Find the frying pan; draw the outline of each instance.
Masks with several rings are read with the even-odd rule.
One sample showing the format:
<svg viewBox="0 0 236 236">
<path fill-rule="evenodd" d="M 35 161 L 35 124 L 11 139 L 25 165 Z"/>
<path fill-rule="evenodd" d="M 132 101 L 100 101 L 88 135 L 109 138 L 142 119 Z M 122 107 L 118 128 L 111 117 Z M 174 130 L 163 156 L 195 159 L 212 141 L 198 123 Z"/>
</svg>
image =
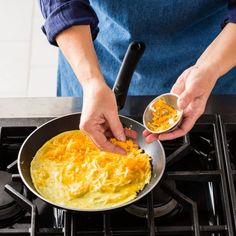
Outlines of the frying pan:
<svg viewBox="0 0 236 236">
<path fill-rule="evenodd" d="M 158 140 L 150 144 L 145 143 L 142 133 L 145 128 L 142 124 L 130 118 L 120 115 L 119 117 L 124 127 L 129 127 L 136 131 L 137 131 L 137 140 L 139 145 L 146 153 L 152 157 L 152 173 L 150 182 L 145 186 L 143 190 L 139 192 L 136 198 L 128 202 L 121 205 L 107 208 L 97 209 L 89 209 L 71 208 L 60 205 L 50 201 L 39 194 L 33 184 L 30 173 L 30 164 L 36 153 L 45 142 L 62 132 L 72 130 L 78 129 L 81 116 L 81 113 L 74 113 L 57 118 L 50 121 L 37 128 L 35 131 L 30 134 L 22 145 L 18 157 L 18 165 L 19 173 L 24 183 L 28 188 L 32 192 L 37 196 L 46 202 L 51 204 L 59 208 L 76 211 L 84 211 L 89 212 L 94 211 L 94 212 L 111 210 L 129 205 L 142 198 L 154 188 L 161 178 L 165 168 L 165 153 L 161 143 Z M 145 45 L 141 42 L 132 42 L 129 46 L 117 77 L 113 90 L 116 96 L 118 108 L 121 109 L 124 105 L 128 90 L 131 78 L 137 63 L 144 51 Z"/>
</svg>

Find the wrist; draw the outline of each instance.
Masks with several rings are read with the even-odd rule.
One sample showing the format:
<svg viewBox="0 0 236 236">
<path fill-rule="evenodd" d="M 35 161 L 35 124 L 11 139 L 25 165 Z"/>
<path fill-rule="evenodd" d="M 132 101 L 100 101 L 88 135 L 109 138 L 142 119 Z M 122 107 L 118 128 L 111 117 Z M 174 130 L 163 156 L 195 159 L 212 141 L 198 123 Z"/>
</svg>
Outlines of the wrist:
<svg viewBox="0 0 236 236">
<path fill-rule="evenodd" d="M 89 91 L 99 90 L 103 88 L 103 87 L 107 87 L 107 85 L 102 75 L 98 75 L 96 76 L 88 77 L 84 78 L 82 83 L 81 84 L 84 92 Z"/>
<path fill-rule="evenodd" d="M 205 60 L 201 60 L 199 59 L 194 66 L 197 69 L 203 71 L 204 74 L 207 75 L 208 78 L 210 78 L 216 82 L 221 76 L 220 66 L 216 63 L 209 62 Z"/>
</svg>

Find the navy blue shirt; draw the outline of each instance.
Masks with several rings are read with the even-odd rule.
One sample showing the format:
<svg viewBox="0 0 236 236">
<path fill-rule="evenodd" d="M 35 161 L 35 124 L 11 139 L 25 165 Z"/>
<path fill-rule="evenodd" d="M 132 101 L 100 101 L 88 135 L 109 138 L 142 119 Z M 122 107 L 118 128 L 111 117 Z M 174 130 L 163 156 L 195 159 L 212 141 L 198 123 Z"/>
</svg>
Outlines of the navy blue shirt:
<svg viewBox="0 0 236 236">
<path fill-rule="evenodd" d="M 39 0 L 41 9 L 43 15 L 46 20 L 44 26 L 41 28 L 46 35 L 50 43 L 56 45 L 55 38 L 57 34 L 73 25 L 90 25 L 93 39 L 95 39 L 99 30 L 98 29 L 98 19 L 96 14 L 89 2 L 89 0 Z M 236 23 L 236 1 L 232 0 L 228 0 L 228 13 L 222 21 L 223 25 L 229 22 Z"/>
<path fill-rule="evenodd" d="M 90 5 L 89 0 L 49 0 L 51 1 L 45 0 L 39 0 L 41 9 L 43 15 L 46 20 L 44 26 L 41 28 L 46 35 L 50 43 L 56 45 L 55 38 L 57 34 L 73 25 L 90 25 L 93 38 L 95 39 L 98 32 L 98 19 L 96 13 Z"/>
<path fill-rule="evenodd" d="M 215 38 L 220 32 L 222 26 L 229 22 L 236 23 L 236 1 L 222 0 L 134 0 L 40 0 L 41 9 L 46 20 L 43 29 L 50 43 L 56 45 L 55 38 L 57 34 L 73 25 L 90 25 L 93 38 L 95 39 L 94 43 L 102 73 L 108 85 L 112 87 L 120 66 L 127 47 L 131 41 L 136 40 L 143 41 L 146 45 L 146 50 L 133 76 L 129 90 L 129 95 L 157 95 L 162 93 L 169 92 L 172 86 L 178 77 L 184 70 L 193 65 L 206 48 Z M 82 96 L 82 89 L 73 71 L 61 52 L 59 55 L 58 82 L 58 89 L 57 94 L 60 96 Z M 233 70 L 222 79 L 218 80 L 214 90 L 215 93 L 236 93 L 236 70 Z"/>
</svg>

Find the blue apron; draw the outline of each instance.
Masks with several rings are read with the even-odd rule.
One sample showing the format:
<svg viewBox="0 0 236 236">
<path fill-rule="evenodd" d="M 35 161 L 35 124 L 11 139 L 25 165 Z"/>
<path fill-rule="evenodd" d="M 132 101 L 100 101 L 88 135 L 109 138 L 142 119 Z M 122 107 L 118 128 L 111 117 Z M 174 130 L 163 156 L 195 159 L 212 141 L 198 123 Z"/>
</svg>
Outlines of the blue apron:
<svg viewBox="0 0 236 236">
<path fill-rule="evenodd" d="M 127 48 L 130 42 L 134 40 L 142 40 L 146 45 L 146 50 L 138 65 L 131 82 L 129 90 L 129 95 L 156 95 L 170 91 L 171 88 L 180 74 L 186 69 L 194 64 L 207 47 L 221 31 L 221 25 L 224 18 L 227 13 L 227 0 L 125 0 L 89 0 L 98 16 L 100 31 L 97 38 L 94 43 L 103 75 L 109 86 L 112 87 Z M 59 56 L 58 79 L 58 96 L 82 96 L 82 90 L 80 85 L 70 66 L 60 52 Z M 214 90 L 215 93 L 236 93 L 236 71 L 232 71 L 219 80 Z"/>
</svg>

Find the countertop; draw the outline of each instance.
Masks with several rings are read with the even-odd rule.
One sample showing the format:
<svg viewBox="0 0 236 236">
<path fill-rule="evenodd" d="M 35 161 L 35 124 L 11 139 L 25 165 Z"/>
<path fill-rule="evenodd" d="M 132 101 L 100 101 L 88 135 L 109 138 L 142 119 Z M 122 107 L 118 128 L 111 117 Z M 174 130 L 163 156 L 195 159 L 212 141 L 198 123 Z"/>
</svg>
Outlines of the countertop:
<svg viewBox="0 0 236 236">
<path fill-rule="evenodd" d="M 78 97 L 52 97 L 50 98 L 0 98 L 0 118 L 4 118 L 45 117 L 56 117 L 76 112 L 80 112 L 82 108 L 82 98 Z M 206 107 L 205 114 L 231 114 L 236 113 L 236 95 L 212 95 L 209 99 Z M 126 102 L 125 106 L 120 112 L 120 114 L 129 115 L 142 116 L 144 110 L 147 105 L 155 96 L 128 96 Z"/>
</svg>

